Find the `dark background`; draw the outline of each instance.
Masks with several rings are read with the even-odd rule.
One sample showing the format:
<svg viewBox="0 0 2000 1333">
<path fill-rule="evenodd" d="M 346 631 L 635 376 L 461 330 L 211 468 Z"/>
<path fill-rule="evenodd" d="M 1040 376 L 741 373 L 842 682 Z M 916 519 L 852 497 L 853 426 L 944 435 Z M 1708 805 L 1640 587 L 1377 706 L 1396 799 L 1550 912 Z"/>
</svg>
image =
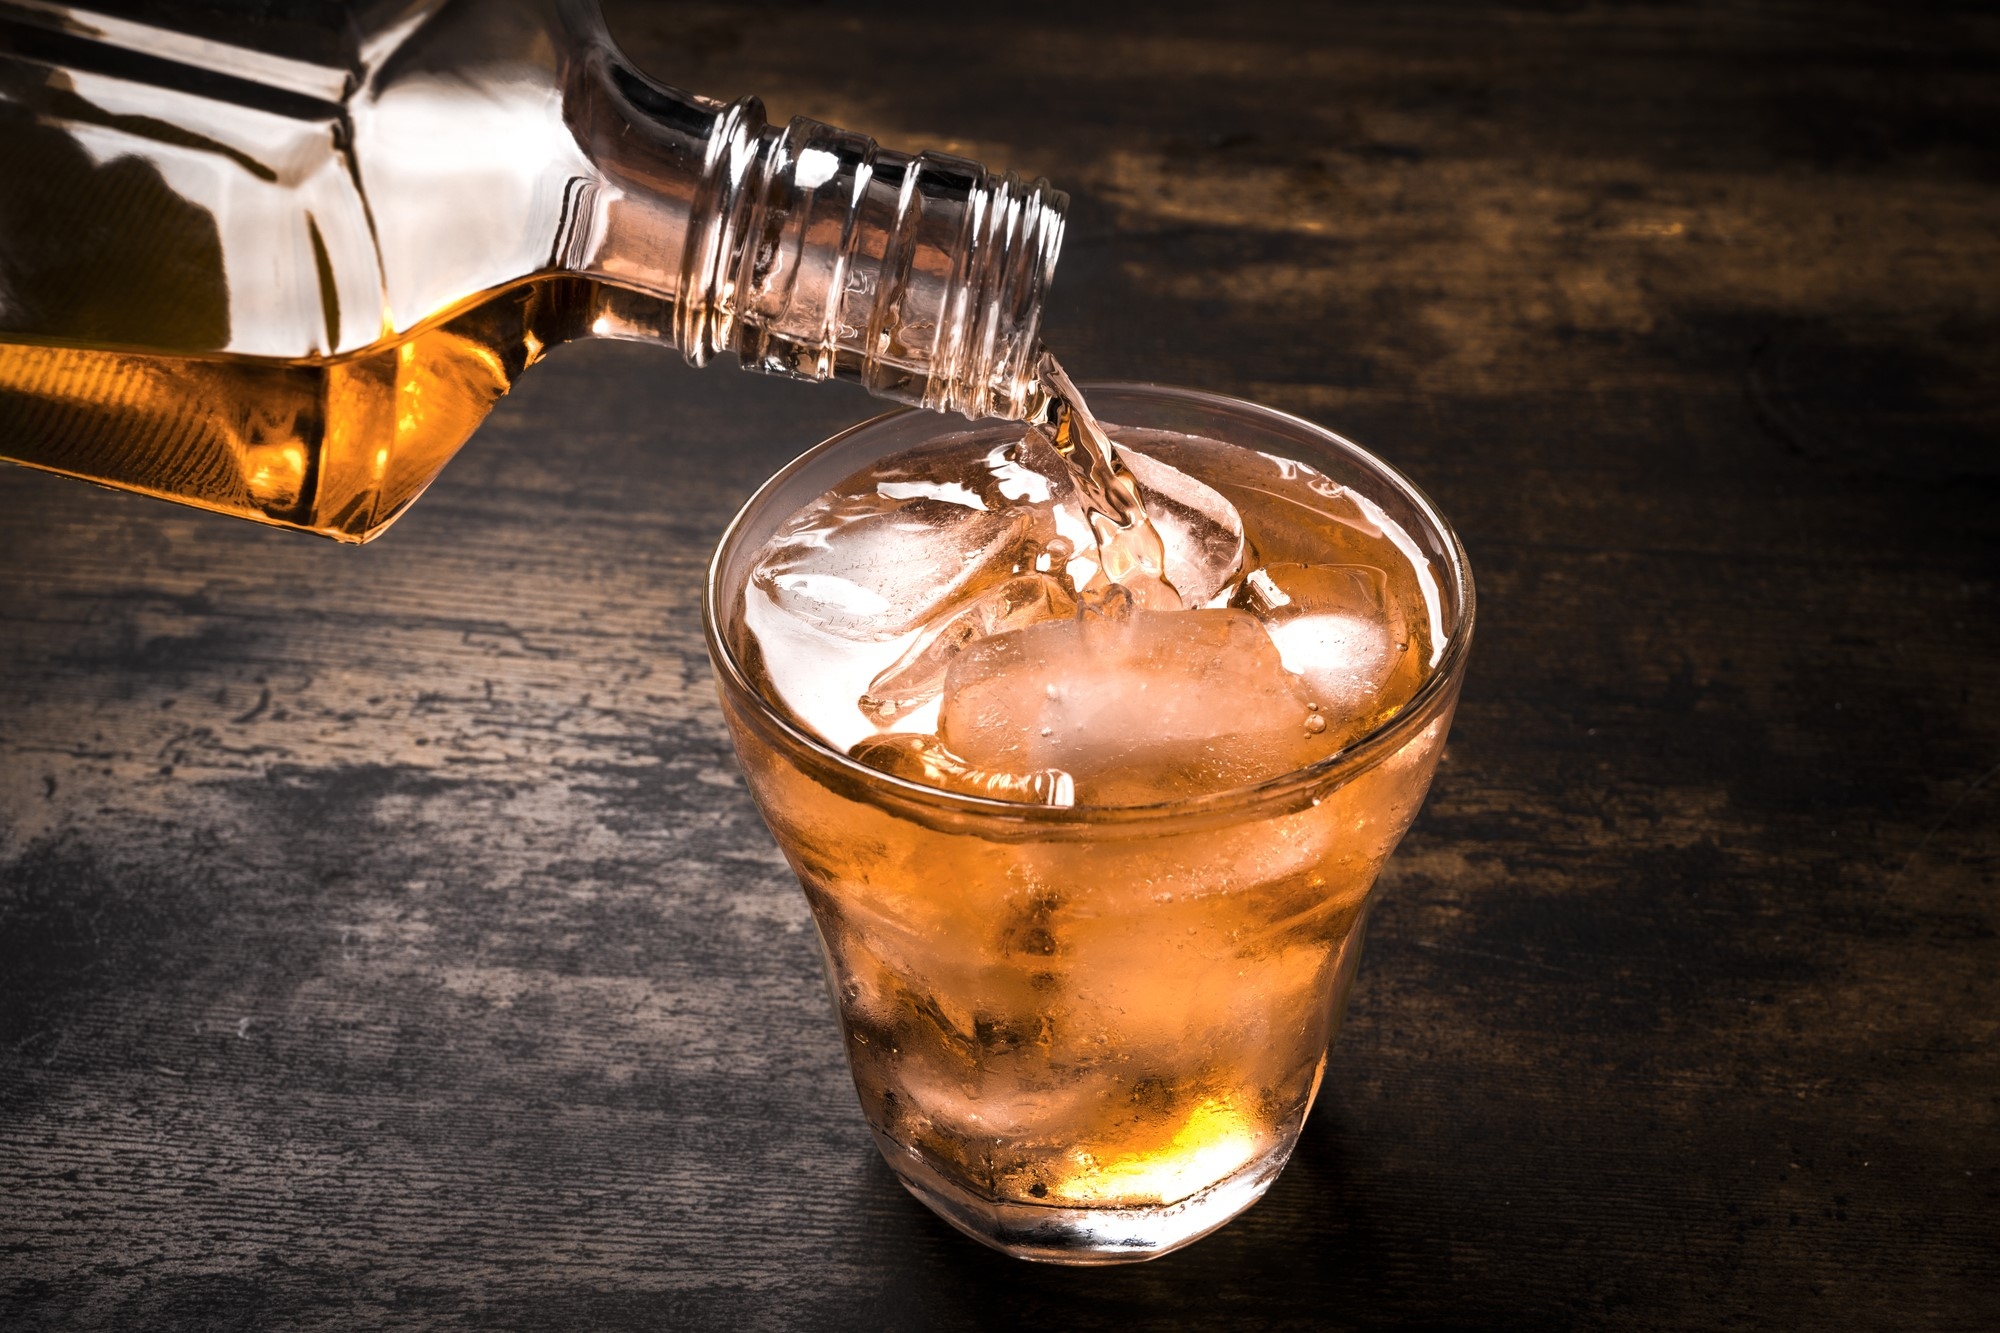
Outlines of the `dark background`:
<svg viewBox="0 0 2000 1333">
<path fill-rule="evenodd" d="M 640 64 L 667 81 L 1051 176 L 1076 198 L 1048 336 L 1081 377 L 1159 379 L 1247 396 L 1327 422 L 1409 470 L 1460 524 L 1481 582 L 1480 638 L 1450 752 L 1426 811 L 1388 871 L 1351 1017 L 1294 1163 L 1264 1203 L 1188 1252 L 1124 1271 L 1036 1269 L 978 1250 L 906 1198 L 873 1153 L 847 1081 L 804 905 L 734 774 L 699 637 L 697 577 L 732 508 L 789 455 L 874 409 L 860 394 L 687 367 L 646 347 L 577 346 L 539 367 L 387 539 L 352 550 L 13 469 L 0 470 L 0 1323 L 10 1328 L 1059 1328 L 1984 1329 L 2000 1324 L 1999 622 L 1994 584 L 2000 527 L 2000 21 L 1987 5 L 1276 3 L 1181 6 L 615 5 L 611 22 Z"/>
</svg>

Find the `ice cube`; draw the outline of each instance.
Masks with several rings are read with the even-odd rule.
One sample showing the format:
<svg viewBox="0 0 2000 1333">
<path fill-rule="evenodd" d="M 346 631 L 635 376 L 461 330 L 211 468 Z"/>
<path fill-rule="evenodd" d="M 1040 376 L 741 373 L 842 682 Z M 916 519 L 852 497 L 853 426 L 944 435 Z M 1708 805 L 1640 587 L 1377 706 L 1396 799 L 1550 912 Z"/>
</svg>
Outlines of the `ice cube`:
<svg viewBox="0 0 2000 1333">
<path fill-rule="evenodd" d="M 1277 563 L 1247 575 L 1235 601 L 1262 621 L 1287 670 L 1299 674 L 1326 724 L 1325 737 L 1345 746 L 1402 708 L 1423 681 L 1424 665 L 1412 647 L 1403 609 L 1390 590 L 1387 573 L 1371 566 Z"/>
<path fill-rule="evenodd" d="M 935 736 L 917 733 L 894 733 L 865 739 L 851 748 L 850 756 L 861 763 L 890 774 L 933 787 L 1001 800 L 1056 806 L 1074 805 L 1074 786 L 1068 774 L 1050 767 L 1034 772 L 1006 772 L 974 766 L 952 752 Z"/>
<path fill-rule="evenodd" d="M 1192 476 L 1134 448 L 1121 446 L 1118 456 L 1141 487 L 1148 515 L 1166 547 L 1164 575 L 1181 597 L 1182 605 L 1190 609 L 1205 605 L 1236 580 L 1245 557 L 1245 543 L 1240 514 L 1226 497 Z"/>
<path fill-rule="evenodd" d="M 785 613 L 846 638 L 867 641 L 891 639 L 919 628 L 958 600 L 1031 568 L 1045 543 L 1056 536 L 1054 516 L 1047 505 L 1011 504 L 996 508 L 957 479 L 923 481 L 885 479 L 860 494 L 829 494 L 805 508 L 779 528 L 751 578 Z"/>
<path fill-rule="evenodd" d="M 1039 433 L 1019 429 L 1001 437 L 981 432 L 878 461 L 787 519 L 761 553 L 745 593 L 743 624 L 757 646 L 770 692 L 807 727 L 842 751 L 891 724 L 903 732 L 927 731 L 945 670 L 968 643 L 1072 610 L 1078 590 L 1098 578 L 1094 539 L 1067 463 Z M 1128 464 L 1146 485 L 1149 510 L 1165 541 L 1165 565 L 1188 604 L 1208 602 L 1233 587 L 1245 551 L 1240 520 L 1226 498 L 1171 466 L 1134 454 Z"/>
<path fill-rule="evenodd" d="M 947 673 L 938 732 L 951 751 L 975 768 L 1015 773 L 1057 768 L 1071 775 L 1079 804 L 1139 804 L 1226 789 L 1297 769 L 1333 752 L 1323 733 L 1312 733 L 1305 686 L 1284 668 L 1276 648 L 1255 617 L 1234 609 L 1161 612 L 1127 609 L 1123 615 L 1089 614 L 983 638 L 960 652 Z"/>
<path fill-rule="evenodd" d="M 981 638 L 1072 614 L 1077 604 L 1065 583 L 1045 572 L 1033 572 L 992 587 L 953 607 L 940 624 L 926 631 L 903 656 L 876 677 L 860 701 L 861 710 L 885 724 L 908 714 L 938 696 L 950 664 L 965 647 Z M 1055 537 L 1038 563 L 1058 563 L 1067 553 L 1067 542 Z"/>
</svg>

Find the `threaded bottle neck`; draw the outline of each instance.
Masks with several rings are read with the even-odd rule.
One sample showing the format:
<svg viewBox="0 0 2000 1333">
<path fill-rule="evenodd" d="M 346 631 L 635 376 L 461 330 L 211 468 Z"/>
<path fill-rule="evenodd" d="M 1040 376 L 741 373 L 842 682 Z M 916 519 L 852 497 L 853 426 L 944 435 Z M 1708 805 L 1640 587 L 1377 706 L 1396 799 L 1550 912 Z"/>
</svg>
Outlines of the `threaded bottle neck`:
<svg viewBox="0 0 2000 1333">
<path fill-rule="evenodd" d="M 579 54 L 568 66 L 564 118 L 598 175 L 571 185 L 576 197 L 555 250 L 558 266 L 611 283 L 592 328 L 600 336 L 670 339 L 697 366 L 728 350 L 749 368 L 811 379 L 849 379 L 882 397 L 973 417 L 1022 418 L 1042 405 L 1035 377 L 1041 314 L 1060 248 L 1067 197 L 1041 180 L 1028 184 L 953 155 L 885 151 L 865 136 L 802 119 L 771 127 L 754 97 L 726 105 L 654 83 L 630 68 L 581 0 L 565 0 Z M 669 302 L 663 319 L 615 293 L 619 290 Z"/>
<path fill-rule="evenodd" d="M 930 151 L 913 156 L 881 149 L 868 137 L 798 118 L 782 129 L 763 125 L 754 101 L 730 106 L 719 125 L 678 284 L 675 338 L 691 362 L 701 365 L 720 350 L 734 351 L 746 367 L 810 379 L 851 379 L 879 396 L 973 417 L 1021 418 L 1037 402 L 1034 370 L 1042 305 L 1058 257 L 1066 197 L 1041 181 L 1025 186 L 1012 174 L 995 176 L 975 162 Z"/>
</svg>

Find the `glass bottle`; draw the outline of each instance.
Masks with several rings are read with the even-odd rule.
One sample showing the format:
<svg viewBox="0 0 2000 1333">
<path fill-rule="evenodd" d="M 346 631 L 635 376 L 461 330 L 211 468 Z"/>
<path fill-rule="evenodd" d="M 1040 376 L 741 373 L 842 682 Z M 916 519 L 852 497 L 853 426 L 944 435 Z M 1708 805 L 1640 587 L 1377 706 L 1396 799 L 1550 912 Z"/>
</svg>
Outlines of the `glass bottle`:
<svg viewBox="0 0 2000 1333">
<path fill-rule="evenodd" d="M 276 0 L 232 14 L 213 0 L 100 0 L 102 13 L 36 0 L 0 0 L 0 458 L 351 542 L 377 536 L 428 484 L 525 368 L 566 340 L 602 336 L 667 343 L 698 365 L 727 350 L 747 367 L 812 379 L 847 378 L 884 397 L 974 416 L 1020 417 L 1041 406 L 1034 367 L 1040 312 L 1060 243 L 1065 195 L 948 155 L 890 153 L 863 136 L 802 119 L 771 127 L 755 98 L 725 104 L 658 85 L 635 71 L 608 38 L 592 0 Z"/>
</svg>

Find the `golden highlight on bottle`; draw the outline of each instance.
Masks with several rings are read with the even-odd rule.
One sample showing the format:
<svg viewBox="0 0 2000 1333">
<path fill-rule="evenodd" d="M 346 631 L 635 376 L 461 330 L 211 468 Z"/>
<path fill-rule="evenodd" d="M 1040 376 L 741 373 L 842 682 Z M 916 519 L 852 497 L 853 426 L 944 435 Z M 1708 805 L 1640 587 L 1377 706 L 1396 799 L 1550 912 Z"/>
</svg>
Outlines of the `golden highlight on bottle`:
<svg viewBox="0 0 2000 1333">
<path fill-rule="evenodd" d="M 429 484 L 538 353 L 531 318 L 547 285 L 527 285 L 410 336 L 337 358 L 295 361 L 151 354 L 0 342 L 0 451 L 20 463 L 241 517 L 297 527 L 346 541 L 364 541 L 382 532 Z"/>
</svg>

